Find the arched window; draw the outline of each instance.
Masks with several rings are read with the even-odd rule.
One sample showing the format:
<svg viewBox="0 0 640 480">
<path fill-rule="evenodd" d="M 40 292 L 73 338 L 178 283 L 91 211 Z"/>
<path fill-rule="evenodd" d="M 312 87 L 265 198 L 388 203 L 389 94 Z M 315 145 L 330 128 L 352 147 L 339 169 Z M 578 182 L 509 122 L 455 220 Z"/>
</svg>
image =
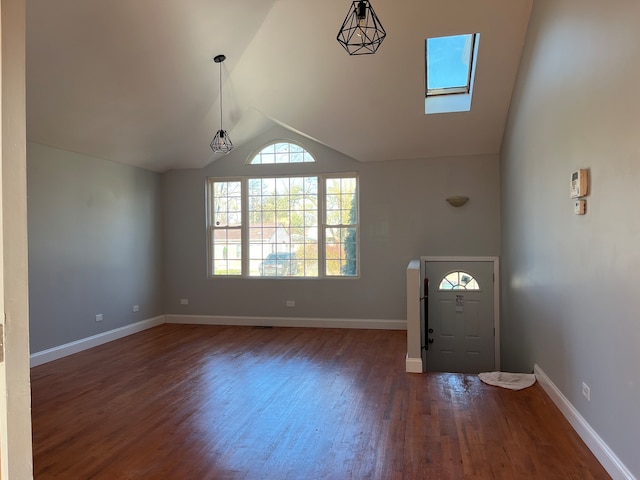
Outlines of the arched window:
<svg viewBox="0 0 640 480">
<path fill-rule="evenodd" d="M 439 290 L 480 290 L 478 283 L 472 275 L 463 271 L 454 271 L 443 277 L 439 285 Z"/>
<path fill-rule="evenodd" d="M 254 155 L 248 163 L 254 165 L 265 164 L 279 164 L 292 163 L 315 162 L 313 156 L 301 146 L 289 141 L 279 141 L 267 145 Z"/>
</svg>

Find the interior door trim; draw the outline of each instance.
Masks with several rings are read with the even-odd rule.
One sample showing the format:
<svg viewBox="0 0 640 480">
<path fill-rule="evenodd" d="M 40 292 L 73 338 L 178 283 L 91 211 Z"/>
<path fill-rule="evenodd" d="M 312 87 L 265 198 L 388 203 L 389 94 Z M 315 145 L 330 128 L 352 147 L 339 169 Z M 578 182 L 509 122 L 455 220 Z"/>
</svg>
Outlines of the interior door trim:
<svg viewBox="0 0 640 480">
<path fill-rule="evenodd" d="M 499 256 L 420 256 L 420 280 L 424 279 L 425 273 L 425 263 L 446 262 L 492 262 L 493 266 L 494 286 L 493 284 L 494 322 L 494 362 L 496 371 L 500 371 L 501 364 L 500 361 L 500 295 Z"/>
</svg>

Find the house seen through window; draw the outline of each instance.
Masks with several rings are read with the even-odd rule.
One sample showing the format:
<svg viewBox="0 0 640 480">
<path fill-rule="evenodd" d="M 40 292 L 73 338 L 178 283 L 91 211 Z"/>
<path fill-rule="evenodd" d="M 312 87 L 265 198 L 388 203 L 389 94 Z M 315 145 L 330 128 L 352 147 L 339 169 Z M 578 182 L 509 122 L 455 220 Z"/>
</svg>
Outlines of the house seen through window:
<svg viewBox="0 0 640 480">
<path fill-rule="evenodd" d="M 209 276 L 285 277 L 346 277 L 358 275 L 358 177 L 353 174 L 314 174 L 310 175 L 244 177 L 238 178 L 212 178 L 208 179 L 209 237 Z M 255 157 L 272 150 L 266 146 Z M 298 158 L 312 157 L 305 150 Z"/>
</svg>

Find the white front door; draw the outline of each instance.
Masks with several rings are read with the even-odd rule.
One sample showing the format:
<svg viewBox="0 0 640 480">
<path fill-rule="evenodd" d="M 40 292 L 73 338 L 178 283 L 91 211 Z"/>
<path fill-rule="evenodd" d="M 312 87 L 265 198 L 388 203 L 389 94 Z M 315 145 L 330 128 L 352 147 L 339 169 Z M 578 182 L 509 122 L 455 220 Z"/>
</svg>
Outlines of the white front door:
<svg viewBox="0 0 640 480">
<path fill-rule="evenodd" d="M 427 260 L 423 262 L 425 283 L 428 287 L 428 296 L 425 300 L 423 328 L 426 354 L 426 367 L 427 371 L 445 372 L 476 373 L 495 370 L 494 291 L 494 265 L 492 261 L 435 261 Z"/>
</svg>

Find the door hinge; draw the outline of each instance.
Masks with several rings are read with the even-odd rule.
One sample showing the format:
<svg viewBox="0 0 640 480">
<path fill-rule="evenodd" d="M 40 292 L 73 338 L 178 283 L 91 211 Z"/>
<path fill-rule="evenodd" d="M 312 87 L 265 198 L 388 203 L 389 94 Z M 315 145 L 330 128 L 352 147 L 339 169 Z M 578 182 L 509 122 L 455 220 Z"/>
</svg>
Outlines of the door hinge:
<svg viewBox="0 0 640 480">
<path fill-rule="evenodd" d="M 0 324 L 0 363 L 4 362 L 4 348 L 5 344 L 4 339 L 4 324 Z"/>
</svg>

